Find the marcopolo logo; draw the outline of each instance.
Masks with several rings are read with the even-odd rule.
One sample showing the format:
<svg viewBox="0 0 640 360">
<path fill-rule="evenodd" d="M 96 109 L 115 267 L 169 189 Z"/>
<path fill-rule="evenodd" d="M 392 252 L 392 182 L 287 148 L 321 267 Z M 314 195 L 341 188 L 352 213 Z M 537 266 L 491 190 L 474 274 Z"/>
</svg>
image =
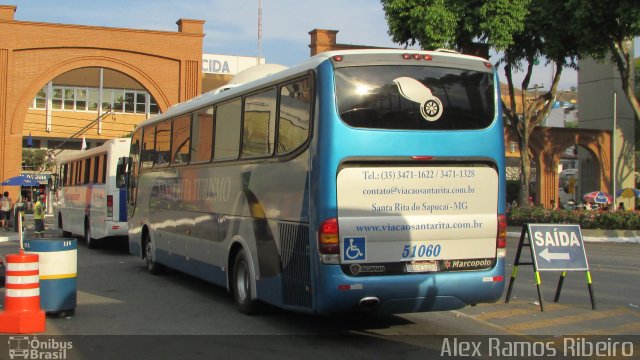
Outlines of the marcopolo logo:
<svg viewBox="0 0 640 360">
<path fill-rule="evenodd" d="M 470 259 L 468 260 L 448 260 L 444 261 L 444 268 L 448 270 L 463 270 L 480 269 L 493 267 L 494 263 L 493 259 Z"/>
<path fill-rule="evenodd" d="M 39 339 L 35 336 L 31 338 L 27 336 L 10 336 L 8 341 L 9 357 L 11 359 L 25 359 L 29 360 L 36 359 L 67 359 L 67 351 L 72 349 L 73 345 L 71 341 L 60 341 L 51 338 L 44 340 Z"/>
</svg>

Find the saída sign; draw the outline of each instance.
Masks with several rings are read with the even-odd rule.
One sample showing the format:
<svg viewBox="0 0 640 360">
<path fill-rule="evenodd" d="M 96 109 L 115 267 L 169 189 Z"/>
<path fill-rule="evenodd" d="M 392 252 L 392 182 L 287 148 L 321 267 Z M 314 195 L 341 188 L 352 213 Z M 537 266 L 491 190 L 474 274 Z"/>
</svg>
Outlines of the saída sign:
<svg viewBox="0 0 640 360">
<path fill-rule="evenodd" d="M 528 224 L 527 228 L 532 252 L 535 264 L 535 268 L 539 271 L 551 270 L 570 271 L 586 271 L 589 269 L 583 241 L 579 225 L 541 224 Z"/>
</svg>

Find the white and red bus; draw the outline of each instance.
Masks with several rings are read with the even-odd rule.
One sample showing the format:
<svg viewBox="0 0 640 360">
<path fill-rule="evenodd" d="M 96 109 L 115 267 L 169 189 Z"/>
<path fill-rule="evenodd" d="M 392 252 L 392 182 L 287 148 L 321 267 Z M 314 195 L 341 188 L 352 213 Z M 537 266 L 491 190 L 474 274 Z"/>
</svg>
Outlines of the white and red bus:
<svg viewBox="0 0 640 360">
<path fill-rule="evenodd" d="M 111 237 L 127 235 L 126 185 L 122 179 L 118 180 L 116 174 L 118 166 L 118 159 L 128 155 L 131 141 L 129 138 L 117 138 L 106 141 L 103 145 L 87 150 L 64 156 L 58 162 L 58 172 L 54 204 L 57 227 L 64 231 L 63 236 L 70 236 L 76 234 L 82 235 L 89 248 L 95 248 L 97 240 Z"/>
</svg>

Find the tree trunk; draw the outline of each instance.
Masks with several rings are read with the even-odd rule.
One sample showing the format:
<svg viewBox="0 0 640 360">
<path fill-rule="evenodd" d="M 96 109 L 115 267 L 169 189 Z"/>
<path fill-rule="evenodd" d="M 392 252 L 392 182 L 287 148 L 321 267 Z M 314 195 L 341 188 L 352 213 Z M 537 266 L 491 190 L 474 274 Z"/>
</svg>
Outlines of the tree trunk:
<svg viewBox="0 0 640 360">
<path fill-rule="evenodd" d="M 633 84 L 633 74 L 631 70 L 633 60 L 630 52 L 632 40 L 625 39 L 610 43 L 610 50 L 612 54 L 612 58 L 617 67 L 621 77 L 622 87 L 626 97 L 630 104 L 634 112 L 636 120 L 640 122 L 640 104 L 635 95 L 635 90 Z"/>
<path fill-rule="evenodd" d="M 528 208 L 534 204 L 529 202 L 530 195 L 531 173 L 530 162 L 530 158 L 528 150 L 522 151 L 521 149 L 521 172 L 519 200 L 522 207 Z M 523 135 L 523 138 L 521 144 L 522 149 L 528 149 L 529 141 L 529 135 L 526 131 Z"/>
</svg>

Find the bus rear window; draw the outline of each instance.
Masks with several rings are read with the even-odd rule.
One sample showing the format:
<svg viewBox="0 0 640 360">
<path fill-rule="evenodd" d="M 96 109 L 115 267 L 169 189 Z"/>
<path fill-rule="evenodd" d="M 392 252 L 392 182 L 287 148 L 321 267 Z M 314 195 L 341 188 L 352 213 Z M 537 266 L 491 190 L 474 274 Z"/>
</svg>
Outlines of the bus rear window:
<svg viewBox="0 0 640 360">
<path fill-rule="evenodd" d="M 385 66 L 348 67 L 335 69 L 335 74 L 338 111 L 343 121 L 350 126 L 362 128 L 420 130 L 470 130 L 487 128 L 493 121 L 495 116 L 493 73 L 451 68 L 420 66 Z"/>
</svg>

